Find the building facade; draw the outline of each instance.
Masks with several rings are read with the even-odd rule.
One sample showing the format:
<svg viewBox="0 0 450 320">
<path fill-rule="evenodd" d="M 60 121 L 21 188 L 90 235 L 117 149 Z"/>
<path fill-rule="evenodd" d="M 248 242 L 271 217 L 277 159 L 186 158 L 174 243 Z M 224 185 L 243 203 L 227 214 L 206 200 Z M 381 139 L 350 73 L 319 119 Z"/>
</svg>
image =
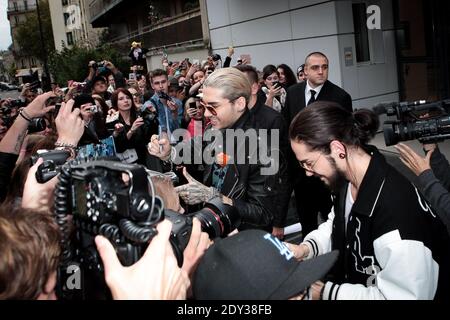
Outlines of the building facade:
<svg viewBox="0 0 450 320">
<path fill-rule="evenodd" d="M 294 70 L 303 63 L 306 55 L 314 51 L 323 51 L 330 58 L 330 80 L 343 88 L 351 94 L 355 107 L 370 107 L 381 102 L 427 100 L 432 101 L 449 98 L 450 92 L 450 21 L 446 15 L 450 9 L 450 2 L 434 0 L 343 0 L 335 1 L 313 0 L 281 0 L 277 1 L 255 0 L 206 0 L 212 50 L 224 56 L 229 45 L 236 47 L 236 57 L 243 55 L 250 55 L 252 64 L 261 70 L 266 64 L 286 63 Z"/>
<path fill-rule="evenodd" d="M 101 28 L 97 29 L 92 28 L 90 21 L 89 3 L 93 1 L 83 0 L 55 0 L 49 2 L 55 46 L 56 49 L 59 53 L 65 47 L 69 48 L 75 45 L 93 48 L 97 45 L 100 37 L 104 29 Z"/>
<path fill-rule="evenodd" d="M 157 0 L 152 1 L 108 0 L 95 0 L 90 2 L 89 8 L 93 27 L 109 27 L 109 41 L 129 51 L 132 41 L 142 42 L 142 46 L 150 50 L 147 56 L 147 64 L 149 70 L 161 67 L 161 59 L 163 54 L 167 54 L 170 61 L 181 61 L 188 57 L 195 59 L 204 59 L 208 55 L 209 39 L 206 11 L 206 0 L 175 0 L 171 1 Z"/>
<path fill-rule="evenodd" d="M 29 54 L 20 48 L 16 39 L 17 30 L 19 26 L 27 20 L 27 16 L 33 13 L 35 13 L 37 8 L 36 3 L 37 0 L 8 0 L 7 17 L 10 22 L 12 41 L 12 50 L 14 58 L 14 63 L 17 69 L 16 77 L 21 78 L 31 76 L 32 73 L 37 71 L 42 76 L 42 65 L 40 61 L 34 57 L 29 56 Z"/>
</svg>

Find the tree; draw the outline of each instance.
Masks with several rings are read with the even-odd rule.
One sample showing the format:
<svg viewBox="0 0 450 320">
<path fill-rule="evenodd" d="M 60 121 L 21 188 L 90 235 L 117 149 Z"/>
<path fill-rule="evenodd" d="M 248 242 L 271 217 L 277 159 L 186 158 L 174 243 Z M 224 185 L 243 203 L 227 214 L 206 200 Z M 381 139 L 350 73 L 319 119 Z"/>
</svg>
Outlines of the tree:
<svg viewBox="0 0 450 320">
<path fill-rule="evenodd" d="M 95 61 L 99 62 L 105 60 L 111 61 L 117 68 L 123 72 L 128 71 L 130 66 L 128 61 L 123 59 L 122 55 L 115 49 L 108 45 L 101 46 L 95 49 L 91 49 L 75 45 L 71 48 L 63 47 L 63 50 L 59 53 L 54 51 L 49 58 L 49 68 L 57 83 L 64 85 L 70 80 L 78 81 L 82 81 L 88 76 L 88 65 L 90 61 Z"/>
<path fill-rule="evenodd" d="M 22 53 L 28 56 L 37 58 L 41 61 L 44 61 L 45 57 L 42 47 L 39 24 L 37 12 L 36 11 L 27 15 L 27 20 L 17 28 L 16 39 Z M 43 36 L 45 40 L 45 49 L 47 56 L 55 50 L 53 33 L 50 12 L 49 5 L 47 0 L 39 0 L 39 5 L 42 24 Z"/>
</svg>

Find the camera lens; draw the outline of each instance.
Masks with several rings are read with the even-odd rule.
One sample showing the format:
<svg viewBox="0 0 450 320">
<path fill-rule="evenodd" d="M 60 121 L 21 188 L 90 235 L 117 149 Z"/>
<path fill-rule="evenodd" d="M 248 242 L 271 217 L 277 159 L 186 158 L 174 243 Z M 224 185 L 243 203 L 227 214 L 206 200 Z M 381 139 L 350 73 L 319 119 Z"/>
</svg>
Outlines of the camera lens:
<svg viewBox="0 0 450 320">
<path fill-rule="evenodd" d="M 220 237 L 225 237 L 234 230 L 239 227 L 241 220 L 240 216 L 235 207 L 224 204 L 221 199 L 218 197 L 210 200 L 203 209 L 193 214 L 192 215 L 200 220 L 202 226 L 202 230 L 209 235 L 210 239 L 214 239 Z"/>
</svg>

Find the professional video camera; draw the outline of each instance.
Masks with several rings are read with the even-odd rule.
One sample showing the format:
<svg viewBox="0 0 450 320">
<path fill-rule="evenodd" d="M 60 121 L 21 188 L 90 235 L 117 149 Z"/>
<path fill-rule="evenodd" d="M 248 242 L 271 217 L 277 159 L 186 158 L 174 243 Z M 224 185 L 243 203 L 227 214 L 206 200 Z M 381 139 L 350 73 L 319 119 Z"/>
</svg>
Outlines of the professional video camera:
<svg viewBox="0 0 450 320">
<path fill-rule="evenodd" d="M 383 128 L 386 146 L 391 146 L 397 144 L 398 142 L 418 139 L 422 143 L 433 143 L 450 138 L 450 100 L 444 100 L 436 102 L 428 103 L 424 101 L 393 103 L 380 104 L 374 107 L 374 112 L 380 115 L 385 114 L 388 116 L 395 116 L 398 120 L 389 120 L 384 123 Z"/>
<path fill-rule="evenodd" d="M 110 161 L 93 161 L 82 163 L 71 163 L 62 167 L 55 195 L 55 216 L 63 235 L 63 259 L 59 274 L 59 297 L 67 299 L 106 299 L 111 298 L 104 282 L 103 266 L 94 242 L 95 236 L 101 235 L 107 238 L 114 245 L 120 261 L 126 266 L 130 266 L 139 260 L 145 251 L 149 242 L 156 234 L 156 225 L 165 218 L 173 223 L 170 241 L 179 266 L 183 264 L 183 252 L 189 241 L 192 228 L 192 218 L 196 217 L 201 221 L 202 229 L 213 238 L 225 236 L 240 225 L 240 218 L 235 208 L 222 203 L 221 198 L 214 199 L 198 212 L 187 215 L 182 215 L 164 208 L 163 201 L 155 195 L 155 189 L 151 179 L 152 175 L 161 175 L 160 173 L 150 172 L 142 166 Z M 80 288 L 71 288 L 67 281 L 72 274 L 68 272 L 74 265 L 80 268 L 82 281 Z M 74 234 L 70 233 L 70 219 L 75 228 Z"/>
</svg>

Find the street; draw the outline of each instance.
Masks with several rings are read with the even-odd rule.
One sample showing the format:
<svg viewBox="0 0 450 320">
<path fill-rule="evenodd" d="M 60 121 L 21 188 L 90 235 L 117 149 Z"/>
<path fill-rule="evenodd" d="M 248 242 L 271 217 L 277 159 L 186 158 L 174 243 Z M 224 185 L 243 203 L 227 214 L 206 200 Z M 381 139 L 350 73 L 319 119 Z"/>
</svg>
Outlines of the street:
<svg viewBox="0 0 450 320">
<path fill-rule="evenodd" d="M 20 94 L 21 93 L 16 90 L 12 90 L 14 91 L 0 91 L 0 100 L 7 99 L 7 98 L 18 99 L 18 98 Z"/>
</svg>

